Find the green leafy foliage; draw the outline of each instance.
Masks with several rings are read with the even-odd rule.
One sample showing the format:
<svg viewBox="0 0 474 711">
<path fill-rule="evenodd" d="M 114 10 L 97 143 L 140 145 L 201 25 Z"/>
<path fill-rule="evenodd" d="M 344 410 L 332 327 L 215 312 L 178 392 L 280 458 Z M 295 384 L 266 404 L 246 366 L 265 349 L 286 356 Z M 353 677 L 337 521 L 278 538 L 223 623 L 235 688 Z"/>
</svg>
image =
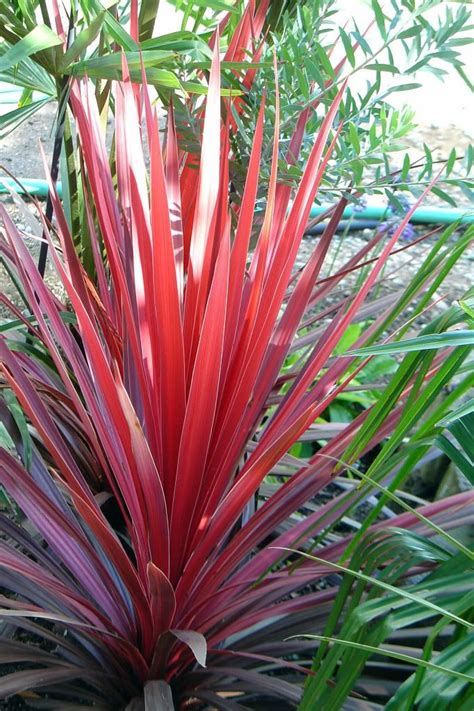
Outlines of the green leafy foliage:
<svg viewBox="0 0 474 711">
<path fill-rule="evenodd" d="M 432 334 L 390 343 L 349 351 L 348 355 L 371 355 L 401 353 L 424 350 L 436 349 L 444 347 L 470 346 L 474 346 L 474 331 L 461 329 L 442 334 Z"/>
<path fill-rule="evenodd" d="M 437 446 L 443 451 L 467 478 L 470 483 L 474 487 L 474 412 L 465 410 L 473 406 L 472 401 L 470 405 L 464 406 L 464 414 L 458 413 L 456 419 L 450 421 L 447 425 L 445 433 L 440 434 L 436 439 Z"/>
<path fill-rule="evenodd" d="M 267 38 L 255 77 L 244 86 L 248 95 L 234 119 L 240 135 L 234 146 L 236 160 L 232 181 L 238 198 L 243 188 L 241 167 L 249 157 L 246 136 L 255 124 L 258 102 L 264 86 L 273 96 L 275 89 L 271 66 L 273 46 L 278 56 L 282 111 L 281 176 L 292 182 L 300 172 L 287 152 L 298 112 L 306 105 L 311 113 L 301 140 L 303 156 L 308 153 L 311 137 L 321 124 L 322 107 L 330 101 L 343 80 L 363 71 L 370 75 L 365 90 L 351 91 L 350 84 L 339 111 L 342 129 L 337 142 L 337 160 L 330 167 L 321 190 L 329 198 L 338 198 L 350 182 L 365 192 L 393 195 L 393 185 L 419 196 L 420 186 L 428 181 L 437 165 L 428 146 L 424 157 L 400 154 L 406 147 L 406 138 L 413 127 L 413 114 L 409 109 L 397 110 L 390 106 L 390 94 L 419 87 L 413 77 L 416 72 L 433 71 L 444 77 L 443 65 L 449 64 L 466 77 L 458 49 L 469 42 L 470 9 L 465 4 L 439 9 L 438 0 L 410 2 L 394 1 L 388 9 L 377 2 L 372 3 L 374 26 L 379 36 L 367 35 L 354 18 L 344 26 L 335 0 L 320 0 L 311 3 L 263 2 L 256 6 L 263 19 L 257 38 L 267 29 Z M 206 92 L 203 72 L 208 67 L 210 34 L 227 10 L 228 14 L 221 23 L 221 49 L 231 48 L 242 14 L 243 4 L 175 1 L 176 10 L 182 14 L 182 31 L 162 36 L 152 36 L 159 3 L 155 0 L 138 3 L 138 43 L 131 35 L 129 8 L 105 9 L 98 0 L 83 2 L 72 13 L 75 23 L 66 48 L 57 45 L 59 33 L 37 23 L 42 14 L 37 3 L 0 2 L 4 56 L 21 60 L 8 70 L 11 82 L 19 72 L 30 76 L 28 83 L 39 90 L 38 79 L 31 72 L 32 64 L 44 72 L 53 84 L 52 96 L 60 97 L 65 73 L 80 76 L 86 72 L 97 80 L 119 78 L 122 66 L 116 49 L 128 51 L 131 62 L 142 50 L 148 78 L 165 104 L 175 90 L 175 114 L 183 147 L 194 151 L 200 128 L 200 95 Z M 444 202 L 456 204 L 449 187 L 456 186 L 472 199 L 472 148 L 464 156 L 465 175 L 462 171 L 461 156 L 453 152 L 446 157 L 446 172 L 433 191 Z M 253 67 L 250 47 L 245 47 L 238 60 L 224 65 L 223 87 L 237 96 L 248 70 Z M 3 132 L 11 130 L 42 105 L 31 101 L 29 112 L 13 113 L 3 120 Z M 150 50 L 170 51 L 156 69 L 156 56 Z M 431 24 L 424 18 L 434 7 L 439 10 L 437 20 Z M 133 79 L 140 82 L 141 72 L 137 60 L 131 68 Z M 50 26 L 54 28 L 53 18 L 47 17 Z"/>
<path fill-rule="evenodd" d="M 61 39 L 46 25 L 38 25 L 19 41 L 7 49 L 0 59 L 0 72 L 10 69 L 34 54 L 53 48 L 61 44 Z"/>
<path fill-rule="evenodd" d="M 305 711 L 320 706 L 338 711 L 353 691 L 367 695 L 375 687 L 379 700 L 385 700 L 387 709 L 427 709 L 436 701 L 436 706 L 443 709 L 462 708 L 471 696 L 471 685 L 474 680 L 474 627 L 470 622 L 474 605 L 472 589 L 474 574 L 472 556 L 457 553 L 406 530 L 390 530 L 367 538 L 360 549 L 351 559 L 340 588 L 330 620 L 323 635 L 313 636 L 319 640 L 319 648 L 313 664 L 314 677 L 308 678 L 300 710 Z M 417 583 L 407 576 L 407 568 L 417 564 L 420 569 Z M 406 678 L 393 694 L 392 689 L 394 680 Z M 399 587 L 388 593 L 388 581 Z M 437 614 L 427 606 L 428 602 L 438 608 Z M 434 572 L 429 572 L 433 563 L 438 564 Z M 453 614 L 457 620 L 452 628 Z"/>
<path fill-rule="evenodd" d="M 316 130 L 324 112 L 323 107 L 345 79 L 349 78 L 348 91 L 338 113 L 342 128 L 337 144 L 337 159 L 328 171 L 321 193 L 335 200 L 349 183 L 358 187 L 362 193 L 392 195 L 394 187 L 418 195 L 421 188 L 439 167 L 433 159 L 431 147 L 425 146 L 425 157 L 414 151 L 407 152 L 407 139 L 415 124 L 411 109 L 394 109 L 389 102 L 391 93 L 407 92 L 421 86 L 418 80 L 422 71 L 431 71 L 442 79 L 446 72 L 442 65 L 449 65 L 465 74 L 457 47 L 470 43 L 470 10 L 463 2 L 454 9 L 447 4 L 441 8 L 438 0 L 423 2 L 394 2 L 383 6 L 377 2 L 372 3 L 375 24 L 368 35 L 359 25 L 357 17 L 348 19 L 338 12 L 336 0 L 321 0 L 321 2 L 296 4 L 287 13 L 281 33 L 271 36 L 279 61 L 279 81 L 283 116 L 282 127 L 281 163 L 290 182 L 299 174 L 288 152 L 289 141 L 302 105 L 310 109 L 310 118 L 302 138 L 304 155 L 312 131 Z M 465 173 L 460 152 L 444 156 L 446 168 L 434 192 L 444 203 L 457 204 L 449 188 L 457 186 L 472 200 L 472 147 L 464 157 Z M 262 69 L 258 74 L 249 95 L 248 106 L 240 131 L 253 120 L 254 108 L 265 86 L 272 96 L 275 89 L 271 71 Z M 351 78 L 363 72 L 367 79 L 355 92 L 351 88 Z M 437 21 L 431 24 L 424 18 L 436 9 Z M 239 140 L 235 149 L 245 155 L 246 149 L 244 141 Z M 270 47 L 263 55 L 264 60 L 271 56 Z"/>
</svg>

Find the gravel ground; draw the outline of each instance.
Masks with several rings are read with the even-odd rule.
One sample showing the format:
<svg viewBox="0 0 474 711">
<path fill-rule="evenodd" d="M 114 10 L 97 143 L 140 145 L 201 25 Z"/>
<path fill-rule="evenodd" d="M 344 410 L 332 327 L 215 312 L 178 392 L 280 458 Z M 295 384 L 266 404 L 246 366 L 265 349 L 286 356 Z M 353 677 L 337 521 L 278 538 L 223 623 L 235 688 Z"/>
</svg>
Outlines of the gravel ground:
<svg viewBox="0 0 474 711">
<path fill-rule="evenodd" d="M 391 256 L 384 272 L 384 279 L 394 288 L 399 288 L 405 284 L 416 274 L 436 240 L 436 235 L 428 238 L 424 242 L 409 246 L 410 242 L 399 242 L 398 248 L 407 246 L 405 250 Z M 367 230 L 351 232 L 346 237 L 336 236 L 330 249 L 326 262 L 326 269 L 331 266 L 331 272 L 341 269 L 348 260 L 366 245 L 367 241 L 373 236 L 374 230 Z M 465 253 L 454 266 L 450 274 L 449 284 L 445 289 L 444 293 L 453 300 L 462 296 L 469 287 L 469 282 L 473 282 L 474 247 Z M 297 267 L 303 267 L 314 247 L 315 237 L 305 236 L 298 256 Z M 461 233 L 455 232 L 450 239 L 451 244 L 455 243 Z M 425 229 L 417 228 L 417 237 L 425 234 Z"/>
<path fill-rule="evenodd" d="M 400 243 L 399 247 L 407 246 L 407 249 L 391 256 L 382 274 L 383 280 L 380 295 L 399 290 L 413 278 L 422 264 L 436 240 L 436 236 L 432 236 L 410 248 L 408 243 Z M 463 296 L 473 284 L 474 264 L 474 247 L 466 251 L 453 267 L 448 278 L 438 292 L 438 296 L 443 298 L 422 321 L 426 321 L 434 314 L 446 309 L 456 300 Z M 336 235 L 327 256 L 321 278 L 342 269 L 348 260 L 366 245 L 368 240 L 373 236 L 374 230 L 364 230 L 349 233 L 345 236 Z M 33 215 L 35 206 L 24 203 L 21 210 L 9 199 L 5 201 L 7 210 L 13 220 L 24 234 L 28 246 L 37 261 L 39 255 L 41 230 L 37 221 Z M 319 236 L 306 236 L 302 241 L 295 265 L 298 269 L 304 267 L 318 240 Z M 4 269 L 0 266 L 0 289 L 16 304 L 20 306 L 21 302 L 10 279 Z M 48 258 L 45 279 L 59 298 L 63 295 L 62 287 L 58 282 L 55 269 Z M 350 293 L 354 286 L 357 275 L 346 276 L 337 290 L 339 296 Z M 452 245 L 460 237 L 461 233 L 455 232 L 450 239 Z M 7 310 L 0 304 L 0 316 L 7 316 Z M 417 236 L 424 234 L 425 230 L 417 227 Z"/>
<path fill-rule="evenodd" d="M 46 106 L 31 119 L 27 121 L 15 132 L 2 139 L 0 161 L 14 176 L 43 177 L 44 173 L 39 148 L 39 140 L 43 145 L 47 160 L 51 160 L 54 117 L 54 106 Z M 420 150 L 423 142 L 433 147 L 434 156 L 446 156 L 454 145 L 463 152 L 469 143 L 469 138 L 462 130 L 452 126 L 446 127 L 437 127 L 425 125 L 420 127 L 411 138 L 411 143 L 415 152 Z M 435 238 L 429 238 L 427 241 L 392 257 L 385 272 L 386 279 L 383 288 L 388 291 L 399 288 L 408 282 L 422 263 Z M 436 308 L 442 309 L 464 294 L 473 283 L 473 269 L 474 251 L 466 252 L 454 267 L 442 292 L 446 299 Z M 344 239 L 338 236 L 334 240 L 326 264 L 330 265 L 334 262 L 333 271 L 341 266 L 366 243 L 373 231 L 352 232 Z M 23 212 L 17 209 L 10 197 L 2 196 L 8 211 L 14 220 L 26 234 L 34 235 L 34 223 L 29 223 Z M 298 267 L 303 267 L 314 246 L 317 237 L 308 237 L 303 240 L 297 262 Z M 55 271 L 49 263 L 46 278 L 58 296 L 62 293 L 57 281 Z M 4 272 L 0 272 L 0 287 L 11 297 L 18 302 L 9 280 Z M 39 252 L 39 241 L 33 237 L 27 239 L 30 248 L 36 256 Z M 458 196 L 461 205 L 469 206 L 464 195 Z M 439 200 L 432 195 L 429 201 L 439 205 Z M 345 288 L 350 287 L 351 279 L 345 281 Z M 451 239 L 458 239 L 456 233 Z"/>
</svg>

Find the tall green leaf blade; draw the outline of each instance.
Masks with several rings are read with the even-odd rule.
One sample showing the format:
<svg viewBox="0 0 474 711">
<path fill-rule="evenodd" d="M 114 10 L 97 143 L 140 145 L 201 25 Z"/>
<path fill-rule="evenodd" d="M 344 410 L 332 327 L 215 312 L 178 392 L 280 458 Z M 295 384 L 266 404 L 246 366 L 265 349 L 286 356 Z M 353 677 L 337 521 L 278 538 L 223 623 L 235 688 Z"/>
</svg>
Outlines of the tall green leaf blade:
<svg viewBox="0 0 474 711">
<path fill-rule="evenodd" d="M 424 596 L 418 596 L 402 588 L 397 588 L 387 583 L 382 580 L 345 567 L 334 562 L 325 560 L 316 556 L 304 553 L 300 551 L 300 555 L 314 561 L 328 566 L 342 573 L 352 576 L 369 584 L 374 585 L 403 599 L 417 603 L 428 609 L 433 613 L 444 614 L 453 621 L 474 631 L 474 625 L 458 616 L 440 608 L 437 604 L 432 602 Z M 297 551 L 291 550 L 292 554 Z"/>
<path fill-rule="evenodd" d="M 152 36 L 160 2 L 160 0 L 142 0 L 139 11 L 138 20 L 139 39 L 141 43 Z"/>
<path fill-rule="evenodd" d="M 48 27 L 45 25 L 38 25 L 27 35 L 14 45 L 10 46 L 6 52 L 0 58 L 0 72 L 7 70 L 34 54 L 39 52 L 62 44 L 62 39 Z"/>
<path fill-rule="evenodd" d="M 447 669 L 451 669 L 465 676 L 456 677 L 446 674 L 439 669 L 425 668 L 425 673 L 416 697 L 417 708 L 421 711 L 428 711 L 433 708 L 447 710 L 461 707 L 457 704 L 466 687 L 474 685 L 474 636 L 468 635 L 452 643 L 436 656 L 436 665 Z M 411 675 L 399 688 L 386 706 L 386 711 L 396 711 L 405 707 L 411 688 L 415 681 L 415 675 Z"/>
<path fill-rule="evenodd" d="M 457 419 L 473 412 L 474 412 L 474 398 L 472 398 L 467 401 L 454 410 L 439 423 L 445 426 Z"/>
<path fill-rule="evenodd" d="M 104 24 L 105 12 L 102 12 L 92 20 L 88 27 L 81 31 L 69 48 L 61 58 L 59 64 L 59 70 L 64 71 L 93 43 L 99 34 Z"/>
<path fill-rule="evenodd" d="M 461 680 L 465 683 L 474 683 L 474 676 L 448 667 L 437 664 L 403 653 L 383 647 L 377 647 L 350 640 L 335 638 L 337 637 L 326 637 L 321 635 L 309 634 L 304 636 L 308 639 L 314 639 L 349 647 L 371 653 L 389 657 L 416 665 L 422 666 Z"/>
<path fill-rule="evenodd" d="M 349 351 L 346 355 L 356 355 L 360 356 L 386 354 L 392 354 L 437 349 L 447 347 L 451 347 L 470 346 L 474 345 L 474 331 L 464 330 L 460 330 L 443 333 L 426 335 L 415 338 L 397 342 L 384 344 Z"/>
<path fill-rule="evenodd" d="M 49 97 L 31 103 L 23 107 L 15 109 L 4 114 L 0 115 L 0 139 L 3 138 L 11 132 L 15 130 L 19 125 L 32 116 L 40 109 L 51 101 Z"/>
</svg>

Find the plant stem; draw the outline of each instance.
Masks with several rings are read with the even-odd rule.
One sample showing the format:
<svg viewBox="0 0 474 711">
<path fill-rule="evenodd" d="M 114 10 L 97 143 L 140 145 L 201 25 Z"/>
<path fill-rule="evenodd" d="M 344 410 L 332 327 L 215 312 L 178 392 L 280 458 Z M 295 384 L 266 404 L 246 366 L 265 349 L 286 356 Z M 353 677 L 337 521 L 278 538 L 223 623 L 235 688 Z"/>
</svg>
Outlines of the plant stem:
<svg viewBox="0 0 474 711">
<path fill-rule="evenodd" d="M 68 95 L 66 89 L 67 81 L 61 81 L 58 85 L 58 119 L 50 168 L 50 173 L 53 184 L 56 184 L 58 178 L 60 157 L 63 138 L 67 99 Z M 38 270 L 41 276 L 44 277 L 48 250 L 45 231 L 43 232 L 38 263 Z M 50 223 L 52 219 L 53 208 L 51 192 L 49 190 L 45 212 L 46 222 Z"/>
<path fill-rule="evenodd" d="M 60 158 L 63 139 L 68 99 L 69 93 L 67 87 L 68 81 L 68 77 L 63 75 L 56 81 L 58 104 L 58 117 L 52 156 L 50 171 L 51 178 L 54 185 L 56 184 L 58 178 Z M 45 231 L 43 230 L 42 240 L 38 262 L 38 270 L 42 278 L 44 278 L 48 249 Z M 66 49 L 70 46 L 74 38 L 74 24 L 73 11 L 69 16 L 69 22 Z M 47 224 L 51 223 L 53 212 L 53 208 L 51 192 L 49 190 L 46 207 L 45 214 Z M 75 2 L 72 7 L 75 9 Z"/>
</svg>

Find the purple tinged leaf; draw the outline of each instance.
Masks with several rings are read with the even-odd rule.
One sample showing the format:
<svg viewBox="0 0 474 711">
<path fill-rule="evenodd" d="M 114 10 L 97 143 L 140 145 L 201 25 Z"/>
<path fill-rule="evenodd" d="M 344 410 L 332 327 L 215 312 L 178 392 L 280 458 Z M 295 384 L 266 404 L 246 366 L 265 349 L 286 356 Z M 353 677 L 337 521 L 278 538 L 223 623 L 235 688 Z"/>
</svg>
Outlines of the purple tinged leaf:
<svg viewBox="0 0 474 711">
<path fill-rule="evenodd" d="M 171 687 L 163 680 L 156 681 L 150 681 L 145 685 L 144 694 L 144 711 L 174 711 L 175 707 L 173 701 Z"/>
<path fill-rule="evenodd" d="M 78 669 L 74 666 L 48 668 L 19 671 L 8 674 L 1 677 L 0 692 L 0 698 L 5 699 L 12 695 L 22 691 L 36 689 L 61 682 L 72 681 L 78 677 Z"/>
<path fill-rule="evenodd" d="M 173 629 L 171 631 L 174 636 L 189 647 L 197 661 L 202 667 L 206 667 L 207 647 L 207 643 L 203 634 L 190 630 L 185 630 Z"/>
</svg>

